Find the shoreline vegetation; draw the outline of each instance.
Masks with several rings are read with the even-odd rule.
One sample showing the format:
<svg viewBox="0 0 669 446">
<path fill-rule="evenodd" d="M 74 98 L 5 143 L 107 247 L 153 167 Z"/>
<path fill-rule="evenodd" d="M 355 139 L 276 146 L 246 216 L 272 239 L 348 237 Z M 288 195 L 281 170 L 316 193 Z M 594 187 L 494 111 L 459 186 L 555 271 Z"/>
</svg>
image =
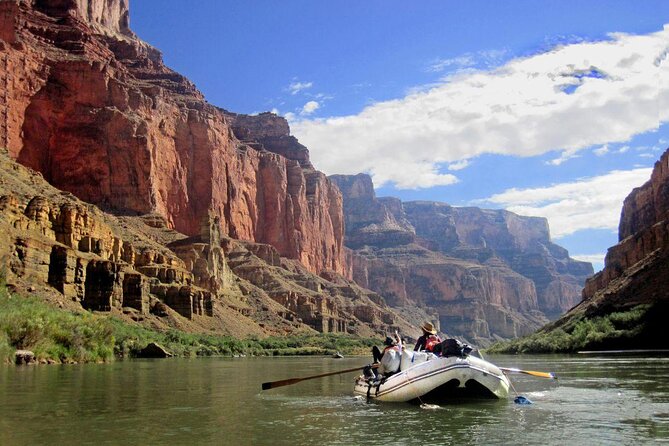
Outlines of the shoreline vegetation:
<svg viewBox="0 0 669 446">
<path fill-rule="evenodd" d="M 284 337 L 237 339 L 233 337 L 191 333 L 175 330 L 162 332 L 125 322 L 112 316 L 103 316 L 83 311 L 77 313 L 57 308 L 31 296 L 22 296 L 10 293 L 4 283 L 0 283 L 0 362 L 13 363 L 16 350 L 31 350 L 39 363 L 53 363 L 111 362 L 115 359 L 137 357 L 140 351 L 151 342 L 158 343 L 173 355 L 182 357 L 205 356 L 240 356 L 244 355 L 263 356 L 330 355 L 338 351 L 344 354 L 369 354 L 372 346 L 379 343 L 379 339 L 365 338 L 341 334 L 301 334 Z"/>
<path fill-rule="evenodd" d="M 378 339 L 342 334 L 309 333 L 280 337 L 238 339 L 230 336 L 183 332 L 178 330 L 158 331 L 120 320 L 112 316 L 99 315 L 85 311 L 74 312 L 57 308 L 33 296 L 21 296 L 9 292 L 4 282 L 0 278 L 0 362 L 13 363 L 15 352 L 22 350 L 32 350 L 37 361 L 43 363 L 64 363 L 109 362 L 119 358 L 131 358 L 140 356 L 140 351 L 150 343 L 158 343 L 174 356 L 183 357 L 208 356 L 266 356 L 331 355 L 337 352 L 347 355 L 368 355 L 372 346 L 379 343 Z M 557 328 L 554 323 L 526 337 L 497 343 L 485 349 L 486 353 L 521 354 L 526 353 L 574 353 L 581 350 L 629 349 L 666 347 L 658 336 L 662 321 L 656 319 L 667 310 L 660 303 L 639 305 L 627 310 L 589 318 L 584 315 L 576 316 Z"/>
<path fill-rule="evenodd" d="M 497 342 L 485 350 L 489 353 L 521 354 L 526 353 L 574 353 L 585 350 L 605 350 L 618 349 L 625 350 L 632 349 L 661 347 L 662 336 L 658 337 L 658 330 L 659 326 L 656 320 L 657 314 L 663 314 L 662 305 L 658 304 L 641 304 L 624 311 L 613 312 L 589 318 L 582 314 L 573 317 L 565 323 L 556 327 L 554 323 L 530 335 L 509 341 Z"/>
</svg>

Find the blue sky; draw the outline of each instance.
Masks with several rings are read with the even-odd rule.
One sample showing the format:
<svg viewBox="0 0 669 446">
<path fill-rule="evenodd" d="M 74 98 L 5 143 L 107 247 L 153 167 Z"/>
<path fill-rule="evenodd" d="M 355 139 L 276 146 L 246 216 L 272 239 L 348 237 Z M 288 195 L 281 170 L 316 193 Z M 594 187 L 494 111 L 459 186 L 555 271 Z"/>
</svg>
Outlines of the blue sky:
<svg viewBox="0 0 669 446">
<path fill-rule="evenodd" d="M 161 50 L 168 65 L 193 80 L 211 103 L 238 113 L 276 112 L 288 118 L 293 132 L 309 149 L 315 166 L 329 174 L 367 172 L 373 176 L 378 194 L 396 196 L 406 200 L 439 200 L 455 205 L 507 208 L 521 214 L 547 216 L 554 241 L 567 248 L 573 256 L 593 262 L 599 270 L 606 249 L 617 241 L 617 225 L 624 196 L 648 179 L 652 166 L 669 144 L 669 1 L 434 1 L 412 2 L 388 0 L 348 1 L 313 1 L 131 0 L 131 26 L 138 36 Z"/>
</svg>

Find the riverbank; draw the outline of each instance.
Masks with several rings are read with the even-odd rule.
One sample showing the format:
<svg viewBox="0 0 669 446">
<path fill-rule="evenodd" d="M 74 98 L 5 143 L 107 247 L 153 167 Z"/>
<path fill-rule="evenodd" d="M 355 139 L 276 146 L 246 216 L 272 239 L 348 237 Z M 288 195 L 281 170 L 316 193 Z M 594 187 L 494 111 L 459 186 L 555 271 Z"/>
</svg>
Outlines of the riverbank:
<svg viewBox="0 0 669 446">
<path fill-rule="evenodd" d="M 178 330 L 158 331 L 123 321 L 114 317 L 99 315 L 84 311 L 76 312 L 59 309 L 35 297 L 14 295 L 1 283 L 0 288 L 0 362 L 13 362 L 16 350 L 29 350 L 35 353 L 37 361 L 53 363 L 109 362 L 117 358 L 138 356 L 140 351 L 151 342 L 159 343 L 174 356 L 233 356 L 250 355 L 259 356 L 330 355 L 338 351 L 344 354 L 368 354 L 372 346 L 381 340 L 360 338 L 351 335 L 310 333 L 281 337 L 238 339 L 229 336 L 195 333 L 186 333 Z"/>
<path fill-rule="evenodd" d="M 660 332 L 659 328 L 661 323 L 658 319 L 658 315 L 665 314 L 666 304 L 650 304 L 638 305 L 626 311 L 613 312 L 598 316 L 588 317 L 584 314 L 576 315 L 566 321 L 559 320 L 528 336 L 509 341 L 496 343 L 485 350 L 489 353 L 508 353 L 512 354 L 527 353 L 573 353 L 583 350 L 605 350 L 620 349 L 625 350 L 637 348 L 662 348 L 664 336 Z"/>
</svg>

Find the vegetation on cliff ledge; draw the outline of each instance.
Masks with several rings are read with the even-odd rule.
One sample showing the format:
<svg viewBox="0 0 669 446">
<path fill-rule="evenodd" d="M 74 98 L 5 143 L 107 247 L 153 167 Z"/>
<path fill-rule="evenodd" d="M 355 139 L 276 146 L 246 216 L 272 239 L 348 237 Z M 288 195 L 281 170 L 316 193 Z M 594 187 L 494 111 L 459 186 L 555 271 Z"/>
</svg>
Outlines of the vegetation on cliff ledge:
<svg viewBox="0 0 669 446">
<path fill-rule="evenodd" d="M 583 350 L 597 350 L 643 348 L 657 347 L 655 314 L 659 308 L 654 308 L 658 305 L 645 304 L 636 306 L 626 311 L 618 311 L 589 318 L 582 314 L 573 317 L 562 325 L 556 328 L 550 326 L 528 336 L 510 341 L 498 343 L 491 346 L 485 351 L 493 353 L 568 353 Z"/>
<path fill-rule="evenodd" d="M 0 284 L 0 362 L 10 362 L 16 349 L 26 349 L 34 352 L 38 360 L 50 362 L 106 362 L 118 357 L 134 357 L 150 342 L 159 343 L 176 356 L 293 355 L 324 355 L 339 351 L 346 354 L 368 352 L 377 340 L 345 335 L 321 334 L 306 334 L 281 337 L 238 339 L 232 337 L 190 333 L 174 330 L 163 332 L 155 331 L 136 324 L 127 323 L 116 318 L 84 312 L 71 312 L 56 308 L 34 297 L 22 297 L 8 292 L 4 284 Z"/>
</svg>

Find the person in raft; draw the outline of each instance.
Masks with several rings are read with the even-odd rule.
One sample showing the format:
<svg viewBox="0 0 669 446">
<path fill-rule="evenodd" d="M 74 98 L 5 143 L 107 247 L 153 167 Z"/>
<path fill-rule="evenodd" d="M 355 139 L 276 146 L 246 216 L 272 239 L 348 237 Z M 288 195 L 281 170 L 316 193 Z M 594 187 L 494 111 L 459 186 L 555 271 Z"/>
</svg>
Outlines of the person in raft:
<svg viewBox="0 0 669 446">
<path fill-rule="evenodd" d="M 385 353 L 390 350 L 397 351 L 401 351 L 402 341 L 398 334 L 396 333 L 394 338 L 387 335 L 384 342 L 384 349 L 382 353 L 377 346 L 373 346 L 372 351 L 373 359 L 374 363 L 380 363 Z"/>
<path fill-rule="evenodd" d="M 414 348 L 414 351 L 418 351 L 422 350 L 430 352 L 433 352 L 434 350 L 442 341 L 437 335 L 437 331 L 434 327 L 431 322 L 425 322 L 421 328 L 423 333 L 418 339 Z"/>
<path fill-rule="evenodd" d="M 381 377 L 387 377 L 399 370 L 401 350 L 402 350 L 402 339 L 396 332 L 394 337 L 387 336 L 384 342 L 384 349 L 382 353 L 377 346 L 373 346 L 372 350 L 374 365 L 367 366 L 364 371 L 364 375 L 369 379 L 378 379 Z"/>
</svg>

